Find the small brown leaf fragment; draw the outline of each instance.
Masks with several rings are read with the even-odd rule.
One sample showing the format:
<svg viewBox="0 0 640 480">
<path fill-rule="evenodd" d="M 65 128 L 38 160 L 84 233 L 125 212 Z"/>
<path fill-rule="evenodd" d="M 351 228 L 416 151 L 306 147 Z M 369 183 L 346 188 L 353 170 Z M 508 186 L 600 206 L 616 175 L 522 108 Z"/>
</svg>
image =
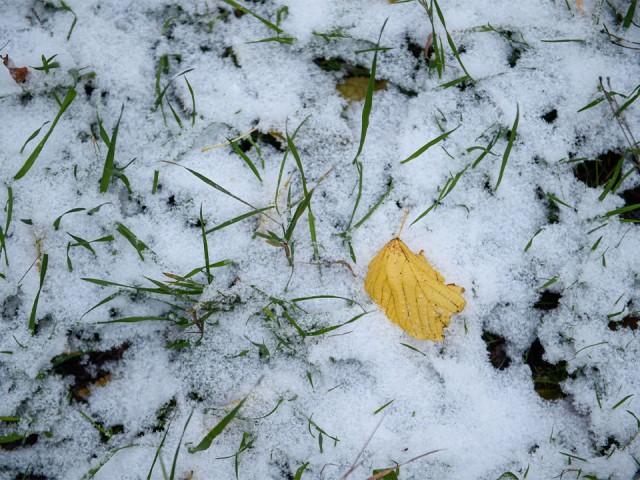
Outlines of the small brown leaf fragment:
<svg viewBox="0 0 640 480">
<path fill-rule="evenodd" d="M 421 251 L 417 254 L 413 253 L 397 236 L 385 245 L 369 264 L 369 269 L 365 282 L 365 288 L 373 300 L 383 308 L 388 318 L 417 339 L 439 341 L 444 340 L 444 328 L 449 325 L 452 314 L 461 312 L 467 304 L 463 296 L 464 288 L 451 284 L 445 285 L 444 279 L 428 262 Z"/>
<path fill-rule="evenodd" d="M 15 67 L 12 60 L 10 59 L 8 54 L 2 56 L 0 54 L 0 58 L 2 58 L 4 66 L 8 69 L 11 76 L 15 82 L 20 84 L 25 83 L 28 77 L 29 73 L 28 67 Z"/>
<path fill-rule="evenodd" d="M 427 39 L 424 50 L 424 57 L 427 62 L 429 62 L 430 52 L 430 50 L 432 46 L 432 34 L 429 34 L 427 38 Z"/>
</svg>

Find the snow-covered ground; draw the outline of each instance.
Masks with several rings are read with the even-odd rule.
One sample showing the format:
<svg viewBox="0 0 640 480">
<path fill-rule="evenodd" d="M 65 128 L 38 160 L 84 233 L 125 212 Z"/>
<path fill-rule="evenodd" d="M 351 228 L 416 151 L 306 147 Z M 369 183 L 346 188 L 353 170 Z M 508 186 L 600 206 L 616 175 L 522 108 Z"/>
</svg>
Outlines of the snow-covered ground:
<svg viewBox="0 0 640 480">
<path fill-rule="evenodd" d="M 398 479 L 639 478 L 640 350 L 637 311 L 640 233 L 628 211 L 623 219 L 615 210 L 638 203 L 640 180 L 629 145 L 640 132 L 640 105 L 634 101 L 640 77 L 637 24 L 622 25 L 632 2 L 620 0 L 440 1 L 430 17 L 419 1 L 356 0 L 164 1 L 0 0 L 0 53 L 18 70 L 0 69 L 0 225 L 4 244 L 0 258 L 0 478 L 75 479 L 234 479 L 359 479 L 427 452 L 437 451 L 400 467 Z M 398 231 L 406 209 L 410 213 L 401 238 L 415 253 L 421 250 L 447 281 L 465 287 L 466 309 L 453 317 L 444 342 L 417 341 L 393 324 L 363 290 L 369 261 Z M 377 86 L 371 107 L 360 98 L 345 98 L 345 86 L 366 85 L 384 22 L 377 57 Z M 423 49 L 433 31 L 444 58 L 432 52 L 428 66 Z M 428 142 L 443 136 L 418 157 L 401 163 Z M 61 112 L 39 155 L 32 154 Z M 234 145 L 202 150 L 249 133 Z M 203 439 L 217 434 L 208 448 L 194 451 Z M 26 140 L 48 120 L 37 136 L 21 150 Z M 370 123 L 362 146 L 363 118 Z"/>
</svg>

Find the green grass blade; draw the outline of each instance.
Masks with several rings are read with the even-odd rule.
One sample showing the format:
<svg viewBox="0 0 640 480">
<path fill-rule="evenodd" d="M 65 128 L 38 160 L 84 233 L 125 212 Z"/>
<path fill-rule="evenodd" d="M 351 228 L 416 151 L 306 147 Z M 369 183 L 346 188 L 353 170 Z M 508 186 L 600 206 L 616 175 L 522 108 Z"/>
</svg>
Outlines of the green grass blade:
<svg viewBox="0 0 640 480">
<path fill-rule="evenodd" d="M 93 255 L 97 255 L 96 254 L 95 250 L 91 247 L 90 242 L 80 237 L 74 235 L 68 232 L 66 233 L 71 236 L 77 243 L 76 244 L 72 244 L 68 245 L 71 247 L 76 246 L 81 246 L 85 248 L 90 251 Z"/>
<path fill-rule="evenodd" d="M 499 129 L 494 136 L 489 142 L 486 147 L 472 147 L 467 149 L 468 154 L 469 153 L 477 148 L 483 151 L 476 159 L 472 164 L 472 168 L 476 168 L 483 159 L 489 154 L 496 156 L 491 150 L 496 143 L 503 134 L 503 130 Z"/>
<path fill-rule="evenodd" d="M 115 449 L 110 451 L 105 458 L 101 460 L 97 467 L 89 470 L 89 472 L 82 477 L 82 480 L 88 480 L 92 479 L 107 462 L 119 451 L 133 447 L 137 447 L 139 444 L 130 444 Z"/>
<path fill-rule="evenodd" d="M 546 192 L 545 195 L 551 200 L 556 203 L 571 209 L 573 209 L 574 208 L 570 205 L 559 199 L 559 198 L 552 194 L 548 192 Z"/>
<path fill-rule="evenodd" d="M 5 234 L 2 228 L 0 226 L 0 253 L 4 251 L 5 258 L 5 262 L 6 266 L 9 266 L 7 251 L 6 247 Z M 5 278 L 3 274 L 2 278 Z"/>
<path fill-rule="evenodd" d="M 423 154 L 427 150 L 431 147 L 435 145 L 446 138 L 451 134 L 461 127 L 459 126 L 447 132 L 446 132 L 432 140 L 427 143 L 420 148 L 406 159 L 399 163 L 403 164 L 407 163 Z"/>
<path fill-rule="evenodd" d="M 515 120 L 511 129 L 510 135 L 507 146 L 504 153 L 497 182 L 494 188 L 495 192 L 497 190 L 502 180 L 503 176 L 512 147 L 517 134 L 517 130 L 519 121 L 519 104 L 517 104 L 517 109 L 516 116 Z"/>
<path fill-rule="evenodd" d="M 114 168 L 115 151 L 120 122 L 123 114 L 124 106 L 123 102 L 119 117 L 115 126 L 111 137 L 101 179 L 100 186 L 100 192 L 105 193 L 108 188 Z"/>
<path fill-rule="evenodd" d="M 355 316 L 343 323 L 335 325 L 309 332 L 306 332 L 306 336 L 317 336 L 322 335 L 342 327 L 346 325 L 354 322 L 371 312 L 364 312 Z"/>
<path fill-rule="evenodd" d="M 90 216 L 96 213 L 105 205 L 114 205 L 110 202 L 105 202 L 91 209 L 86 213 Z"/>
<path fill-rule="evenodd" d="M 9 230 L 12 218 L 13 204 L 13 193 L 12 188 L 11 186 L 7 186 L 7 191 L 8 197 L 6 205 L 6 211 L 7 213 L 5 225 L 5 232 L 6 234 Z"/>
<path fill-rule="evenodd" d="M 284 33 L 284 31 L 274 24 L 245 7 L 239 4 L 233 0 L 221 0 L 229 5 L 243 12 L 251 15 L 260 21 L 268 27 L 273 30 L 277 33 L 280 34 Z"/>
<path fill-rule="evenodd" d="M 394 399 L 391 400 L 380 407 L 374 411 L 373 415 L 376 415 L 393 403 L 396 400 Z"/>
<path fill-rule="evenodd" d="M 100 135 L 101 138 L 107 147 L 108 149 L 111 141 L 103 125 L 100 115 L 97 115 L 99 131 Z"/>
<path fill-rule="evenodd" d="M 636 89 L 635 88 L 636 92 L 635 94 L 630 94 L 629 98 L 615 113 L 616 116 L 618 116 L 640 97 L 640 84 Z"/>
<path fill-rule="evenodd" d="M 471 78 L 467 75 L 463 75 L 465 76 L 462 76 L 438 86 L 437 88 L 447 89 L 461 83 L 465 82 Z"/>
<path fill-rule="evenodd" d="M 201 203 L 199 214 L 203 245 L 204 256 L 205 262 L 205 270 L 208 283 L 210 285 L 213 278 L 210 270 L 209 259 L 209 252 L 207 239 L 202 211 L 202 205 Z"/>
<path fill-rule="evenodd" d="M 5 258 L 5 262 L 6 266 L 9 266 L 8 255 L 5 238 L 8 234 L 11 223 L 12 218 L 13 204 L 13 194 L 11 186 L 7 186 L 8 197 L 5 209 L 7 213 L 4 231 L 0 226 L 0 253 L 4 252 Z"/>
<path fill-rule="evenodd" d="M 216 231 L 224 228 L 240 221 L 255 215 L 261 214 L 263 212 L 274 208 L 273 206 L 269 206 L 259 209 L 253 210 L 244 214 L 240 215 L 222 223 L 208 230 L 206 230 L 205 234 L 209 234 Z"/>
<path fill-rule="evenodd" d="M 58 230 L 62 219 L 65 215 L 72 213 L 74 213 L 86 210 L 85 208 L 77 207 L 79 208 L 74 208 L 67 211 L 63 213 L 63 214 L 56 218 L 53 224 L 54 228 L 54 230 Z"/>
<path fill-rule="evenodd" d="M 356 302 L 351 298 L 347 297 L 332 295 L 314 295 L 314 296 L 294 298 L 290 300 L 293 303 L 297 303 L 301 302 L 314 300 L 319 299 L 338 299 L 347 301 L 350 304 L 354 304 L 361 308 L 364 312 L 363 306 Z"/>
<path fill-rule="evenodd" d="M 550 279 L 542 285 L 536 288 L 536 290 L 542 290 L 550 286 L 558 281 L 559 277 L 558 274 Z"/>
<path fill-rule="evenodd" d="M 307 336 L 307 334 L 299 325 L 291 315 L 286 311 L 284 311 L 282 315 L 297 332 L 303 339 Z"/>
<path fill-rule="evenodd" d="M 196 125 L 195 124 L 196 117 L 197 113 L 196 108 L 195 95 L 192 87 L 185 74 L 185 76 L 184 77 L 191 97 L 192 103 L 192 115 L 191 113 L 192 126 Z"/>
<path fill-rule="evenodd" d="M 374 54 L 369 81 L 362 114 L 362 123 L 361 132 L 358 150 L 352 162 L 352 163 L 356 164 L 363 149 L 365 143 L 369 122 L 370 115 L 372 107 L 374 89 L 375 85 L 375 78 L 377 66 L 378 50 L 382 34 L 388 20 L 386 19 L 380 31 Z"/>
<path fill-rule="evenodd" d="M 210 431 L 196 447 L 190 448 L 188 449 L 189 453 L 193 454 L 198 452 L 207 450 L 215 438 L 219 436 L 239 412 L 246 400 L 246 397 Z"/>
<path fill-rule="evenodd" d="M 632 0 L 623 21 L 623 28 L 629 28 L 633 21 L 635 13 L 637 6 L 638 0 Z"/>
<path fill-rule="evenodd" d="M 179 440 L 173 460 L 169 478 L 169 480 L 174 480 L 176 467 L 181 445 L 184 435 L 192 417 L 194 411 L 192 411 L 188 418 L 186 422 Z"/>
<path fill-rule="evenodd" d="M 135 248 L 141 260 L 144 261 L 144 257 L 142 253 L 147 250 L 150 250 L 148 246 L 145 243 L 138 239 L 138 237 L 122 223 L 118 222 L 116 230 Z"/>
<path fill-rule="evenodd" d="M 37 309 L 39 298 L 45 278 L 47 270 L 48 262 L 48 254 L 44 254 L 42 258 L 41 266 L 40 271 L 40 279 L 38 291 L 33 304 L 30 316 L 29 323 L 29 329 L 33 335 L 35 335 L 36 323 L 36 317 Z"/>
<path fill-rule="evenodd" d="M 21 148 L 19 152 L 21 154 L 22 154 L 24 150 L 28 143 L 29 143 L 38 136 L 43 127 L 49 123 L 50 123 L 50 121 L 46 121 L 36 130 L 30 135 Z"/>
<path fill-rule="evenodd" d="M 95 324 L 103 324 L 124 323 L 136 323 L 148 321 L 173 321 L 169 318 L 165 317 L 145 316 L 139 317 L 126 317 L 113 320 L 105 321 L 95 322 Z"/>
<path fill-rule="evenodd" d="M 302 476 L 309 464 L 309 462 L 305 462 L 307 463 L 304 463 L 297 469 L 295 474 L 293 480 L 302 480 Z"/>
<path fill-rule="evenodd" d="M 629 175 L 635 171 L 635 168 L 632 167 L 623 175 L 613 188 L 612 191 L 615 194 L 622 184 L 629 176 Z"/>
<path fill-rule="evenodd" d="M 221 186 L 206 177 L 198 172 L 183 166 L 175 162 L 165 161 L 166 163 L 178 166 L 185 169 L 191 173 L 205 183 L 210 186 L 217 190 L 246 205 L 255 210 L 259 210 L 257 208 L 233 194 Z"/>
<path fill-rule="evenodd" d="M 544 43 L 569 43 L 573 42 L 578 43 L 584 43 L 587 41 L 583 39 L 541 39 L 540 41 Z"/>
<path fill-rule="evenodd" d="M 258 170 L 252 161 L 240 147 L 234 142 L 227 138 L 227 140 L 233 149 L 235 153 L 239 155 L 244 161 L 261 183 L 262 183 L 262 180 Z"/>
<path fill-rule="evenodd" d="M 114 286 L 126 288 L 131 289 L 137 289 L 136 287 L 119 283 L 113 282 L 106 280 L 92 278 L 84 277 L 85 278 L 81 278 L 81 280 L 96 284 L 102 286 Z"/>
<path fill-rule="evenodd" d="M 629 212 L 637 209 L 640 208 L 640 204 L 636 204 L 624 207 L 607 212 L 604 216 L 606 218 L 617 215 Z"/>
<path fill-rule="evenodd" d="M 526 245 L 524 249 L 525 252 L 529 250 L 531 247 L 536 236 L 538 236 L 543 230 L 543 228 L 541 228 L 537 230 L 529 241 Z"/>
<path fill-rule="evenodd" d="M 304 198 L 298 205 L 290 222 L 286 230 L 284 235 L 284 239 L 288 242 L 291 238 L 293 234 L 295 228 L 299 219 L 307 208 L 309 207 L 314 190 L 312 188 Z"/>
<path fill-rule="evenodd" d="M 173 107 L 167 96 L 166 98 L 166 102 L 174 118 L 180 129 L 184 128 L 183 127 L 182 121 Z"/>
<path fill-rule="evenodd" d="M 264 43 L 271 42 L 275 42 L 284 44 L 291 45 L 295 42 L 295 38 L 290 36 L 280 36 L 276 37 L 270 37 L 263 39 L 254 41 L 246 42 L 249 44 Z"/>
<path fill-rule="evenodd" d="M 277 183 L 276 187 L 274 204 L 277 212 L 279 213 L 278 202 L 278 197 L 279 193 L 286 160 L 290 151 L 288 147 L 287 147 L 283 155 L 283 158 L 281 162 Z M 292 142 L 296 137 L 300 129 L 306 122 L 310 116 L 307 116 L 298 126 L 291 136 Z"/>
<path fill-rule="evenodd" d="M 632 397 L 635 395 L 633 394 L 631 394 L 626 396 L 617 403 L 610 409 L 613 410 L 614 410 L 621 406 L 623 404 Z"/>
<path fill-rule="evenodd" d="M 373 206 L 358 222 L 354 225 L 352 230 L 358 229 L 376 210 L 386 199 L 389 195 L 393 188 L 393 180 L 391 180 L 387 190 Z"/>
<path fill-rule="evenodd" d="M 261 166 L 264 171 L 265 165 L 265 163 L 261 148 L 260 147 L 251 137 L 252 136 L 247 136 L 247 140 L 255 149 L 261 162 Z"/>
<path fill-rule="evenodd" d="M 586 110 L 591 108 L 595 106 L 605 100 L 605 96 L 598 98 L 581 108 L 577 111 L 579 113 Z"/>
<path fill-rule="evenodd" d="M 307 183 L 301 159 L 293 141 L 287 131 L 286 133 L 287 145 L 295 160 L 301 176 L 304 195 L 308 195 Z M 320 260 L 315 225 L 315 220 L 310 203 L 307 210 L 310 234 L 314 256 L 314 260 Z"/>
<path fill-rule="evenodd" d="M 415 347 L 405 343 L 400 343 L 400 345 L 401 345 L 422 355 L 422 356 L 426 356 L 427 355 Z"/>
<path fill-rule="evenodd" d="M 426 210 L 421 213 L 410 225 L 410 226 L 416 223 L 429 213 L 431 211 L 436 209 L 441 202 L 454 188 L 457 184 L 462 175 L 466 172 L 470 165 L 467 165 L 453 177 L 449 177 L 442 188 L 438 197 L 430 207 Z"/>
<path fill-rule="evenodd" d="M 437 0 L 432 0 L 436 8 L 437 14 L 445 30 L 446 36 L 450 47 L 453 52 L 456 59 L 461 68 L 467 76 L 472 82 L 476 82 L 475 81 L 466 69 L 460 57 L 458 50 L 455 45 L 452 38 L 447 29 L 444 16 L 443 15 Z"/>
<path fill-rule="evenodd" d="M 354 205 L 345 233 L 347 233 L 351 230 L 351 226 L 355 217 L 355 215 L 358 209 L 362 194 L 363 178 L 363 167 L 362 163 L 358 161 L 355 165 L 358 172 L 357 191 L 356 199 Z"/>
<path fill-rule="evenodd" d="M 170 429 L 173 418 L 171 418 L 168 424 L 164 434 L 155 454 L 146 480 L 151 480 L 151 476 L 155 465 L 158 459 L 165 442 Z"/>
<path fill-rule="evenodd" d="M 80 317 L 81 319 L 89 313 L 95 309 L 105 304 L 118 297 L 124 293 L 124 291 L 119 291 L 115 293 L 110 295 L 92 307 L 88 310 Z"/>
<path fill-rule="evenodd" d="M 77 94 L 76 90 L 74 88 L 70 88 L 61 104 L 58 112 L 49 129 L 45 135 L 28 158 L 24 165 L 21 168 L 14 177 L 14 180 L 18 180 L 25 176 L 27 172 L 31 169 L 49 137 L 53 131 L 57 123 L 63 114 L 73 101 Z"/>
<path fill-rule="evenodd" d="M 157 190 L 158 183 L 159 177 L 159 172 L 158 170 L 154 170 L 154 176 L 153 181 L 151 194 L 154 195 L 156 194 Z"/>
<path fill-rule="evenodd" d="M 156 76 L 156 99 L 152 108 L 152 111 L 155 112 L 158 107 L 163 108 L 162 100 L 163 100 L 168 89 L 172 82 L 181 76 L 194 70 L 193 68 L 181 72 L 176 75 L 166 84 L 162 90 L 159 90 L 159 82 L 161 73 L 163 68 L 164 68 L 165 73 L 168 73 L 168 57 L 165 55 L 161 57 L 161 58 Z M 164 109 L 162 112 L 164 118 Z"/>
<path fill-rule="evenodd" d="M 602 193 L 599 197 L 600 202 L 601 200 L 602 202 L 613 188 L 618 180 L 624 161 L 624 156 L 621 155 L 617 163 L 613 173 L 611 177 L 608 181 Z"/>
<path fill-rule="evenodd" d="M 68 6 L 64 0 L 60 0 L 60 8 L 71 13 L 73 15 L 74 19 L 72 22 L 71 26 L 67 33 L 66 40 L 69 41 L 77 22 L 77 17 L 74 11 Z"/>
</svg>

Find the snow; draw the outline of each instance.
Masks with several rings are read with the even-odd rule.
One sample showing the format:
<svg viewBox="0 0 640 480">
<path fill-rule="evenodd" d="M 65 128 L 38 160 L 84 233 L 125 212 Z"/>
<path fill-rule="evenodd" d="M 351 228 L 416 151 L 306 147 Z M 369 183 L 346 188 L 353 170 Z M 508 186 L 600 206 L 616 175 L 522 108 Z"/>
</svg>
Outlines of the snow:
<svg viewBox="0 0 640 480">
<path fill-rule="evenodd" d="M 607 102 L 577 112 L 601 95 L 599 82 L 626 96 L 635 90 L 640 72 L 637 51 L 611 44 L 602 28 L 631 41 L 640 41 L 639 28 L 618 26 L 611 6 L 626 14 L 629 2 L 572 1 L 510 1 L 440 2 L 446 25 L 475 84 L 442 88 L 463 74 L 436 15 L 436 32 L 445 40 L 446 66 L 442 78 L 409 50 L 408 42 L 422 49 L 432 28 L 419 2 L 245 0 L 241 5 L 280 27 L 293 43 L 253 42 L 277 35 L 254 15 L 234 11 L 225 1 L 66 1 L 78 20 L 68 41 L 73 16 L 58 1 L 0 2 L 0 44 L 16 66 L 31 66 L 28 82 L 19 86 L 0 65 L 0 202 L 5 206 L 10 186 L 13 196 L 12 222 L 6 230 L 7 207 L 0 214 L 8 256 L 0 255 L 0 438 L 15 433 L 26 436 L 25 444 L 0 444 L 0 478 L 56 478 L 145 479 L 162 444 L 151 478 L 167 478 L 178 446 L 175 478 L 236 478 L 234 457 L 243 439 L 252 445 L 238 455 L 238 476 L 245 479 L 290 479 L 307 462 L 302 478 L 340 479 L 357 463 L 349 478 L 367 478 L 374 471 L 435 451 L 400 468 L 400 479 L 496 479 L 508 471 L 522 478 L 636 478 L 640 453 L 637 399 L 640 389 L 638 329 L 609 327 L 638 309 L 639 228 L 606 213 L 626 206 L 620 192 L 640 186 L 639 172 L 632 172 L 617 192 L 599 200 L 605 186 L 590 187 L 574 176 L 575 161 L 629 146 Z M 390 322 L 363 289 L 369 261 L 398 231 L 406 209 L 410 212 L 401 238 L 414 251 L 422 251 L 447 282 L 464 286 L 467 306 L 447 327 L 444 342 L 417 341 Z M 389 81 L 386 88 L 375 92 L 365 145 L 359 159 L 363 166 L 362 198 L 352 226 L 362 218 L 394 182 L 390 194 L 368 220 L 350 232 L 355 263 L 340 235 L 350 223 L 358 177 L 353 161 L 360 139 L 363 102 L 343 99 L 334 87 L 347 73 L 319 68 L 317 59 L 339 57 L 349 65 L 370 68 L 375 44 L 386 19 L 375 77 Z M 215 269 L 209 286 L 203 271 L 190 279 L 206 285 L 193 303 L 164 296 L 188 322 L 213 302 L 223 307 L 208 318 L 203 332 L 168 321 L 105 323 L 123 317 L 165 317 L 172 307 L 133 290 L 204 266 L 200 212 L 208 230 L 255 208 L 273 205 L 276 197 L 279 207 L 207 234 L 209 262 L 231 261 Z M 293 203 L 305 196 L 301 175 L 291 152 L 280 175 L 286 140 L 304 120 L 295 140 L 312 200 L 321 266 L 314 256 L 306 211 L 294 231 L 295 251 L 293 270 L 283 249 L 255 234 L 280 233 L 289 191 Z M 62 116 L 30 171 L 20 181 L 13 178 L 50 126 L 19 152 L 27 138 L 60 110 L 51 92 L 62 98 L 73 83 L 69 70 L 83 68 L 76 99 Z M 566 367 L 561 398 L 541 398 L 525 355 L 538 338 L 547 363 Z M 114 159 L 130 181 L 131 193 L 117 178 L 101 193 L 100 182 L 108 148 L 99 136 L 98 115 L 110 137 L 124 104 Z M 261 181 L 229 146 L 201 151 L 254 130 L 264 135 L 271 131 L 280 148 L 259 138 L 264 167 L 254 146 L 246 152 L 259 170 Z M 508 140 L 504 134 L 478 166 L 472 164 L 497 131 L 511 129 L 518 111 L 520 124 L 499 187 L 495 189 Z M 511 364 L 500 371 L 492 365 L 483 336 L 486 332 L 503 338 Z M 188 453 L 244 398 L 242 410 L 205 452 Z M 454 189 L 427 216 L 412 224 L 437 198 L 446 181 L 467 167 Z M 28 328 L 44 253 L 49 261 L 37 307 L 35 335 Z M 161 109 L 155 109 L 158 62 L 166 54 L 169 73 L 161 72 L 160 89 L 170 83 Z M 284 306 L 302 330 L 309 332 L 355 320 L 325 334 L 303 338 L 282 314 Z M 457 127 L 451 135 L 409 163 L 399 163 L 429 141 Z M 631 104 L 622 115 L 633 133 L 640 135 L 639 105 Z M 547 310 L 535 306 L 544 290 L 561 294 L 557 307 Z M 149 248 L 139 253 L 117 228 L 125 225 Z M 69 353 L 81 359 L 73 371 L 55 366 Z M 43 55 L 61 64 L 47 73 L 35 70 Z M 247 204 L 203 182 L 187 169 L 200 173 Z M 76 246 L 69 233 L 88 241 L 112 235 L 112 240 Z M 512 34 L 513 42 L 493 31 L 482 31 L 488 25 Z M 354 303 L 336 298 L 292 301 L 322 295 L 350 298 Z M 78 206 L 86 210 L 65 214 L 56 230 L 54 219 Z M 193 106 L 186 78 L 194 90 L 196 114 L 192 125 Z M 541 117 L 555 109 L 558 118 L 549 123 Z M 120 290 L 121 294 L 89 312 L 95 305 Z M 515 48 L 521 52 L 515 65 L 508 65 Z M 86 278 L 130 286 L 99 285 Z M 152 193 L 154 171 L 158 172 L 157 193 Z M 81 376 L 89 390 L 77 393 Z M 634 167 L 629 154 L 622 172 Z M 167 98 L 183 125 L 175 122 Z"/>
</svg>

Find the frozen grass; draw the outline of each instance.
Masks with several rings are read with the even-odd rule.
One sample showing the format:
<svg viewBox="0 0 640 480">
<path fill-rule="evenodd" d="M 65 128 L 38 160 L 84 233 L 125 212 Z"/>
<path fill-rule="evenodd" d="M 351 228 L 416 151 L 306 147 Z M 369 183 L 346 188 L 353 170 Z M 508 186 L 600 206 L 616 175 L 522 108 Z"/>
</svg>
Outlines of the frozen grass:
<svg viewBox="0 0 640 480">
<path fill-rule="evenodd" d="M 0 181 L 0 455 L 0 479 L 346 479 L 628 479 L 639 477 L 640 303 L 638 298 L 640 195 L 638 23 L 637 1 L 566 0 L 445 2 L 433 0 L 203 1 L 199 2 L 40 0 L 0 2 Z M 416 253 L 420 249 L 447 280 L 465 287 L 466 310 L 453 318 L 443 343 L 419 342 L 392 325 L 363 290 L 368 262 L 395 233 L 407 210 L 409 219 L 401 237 Z"/>
</svg>

